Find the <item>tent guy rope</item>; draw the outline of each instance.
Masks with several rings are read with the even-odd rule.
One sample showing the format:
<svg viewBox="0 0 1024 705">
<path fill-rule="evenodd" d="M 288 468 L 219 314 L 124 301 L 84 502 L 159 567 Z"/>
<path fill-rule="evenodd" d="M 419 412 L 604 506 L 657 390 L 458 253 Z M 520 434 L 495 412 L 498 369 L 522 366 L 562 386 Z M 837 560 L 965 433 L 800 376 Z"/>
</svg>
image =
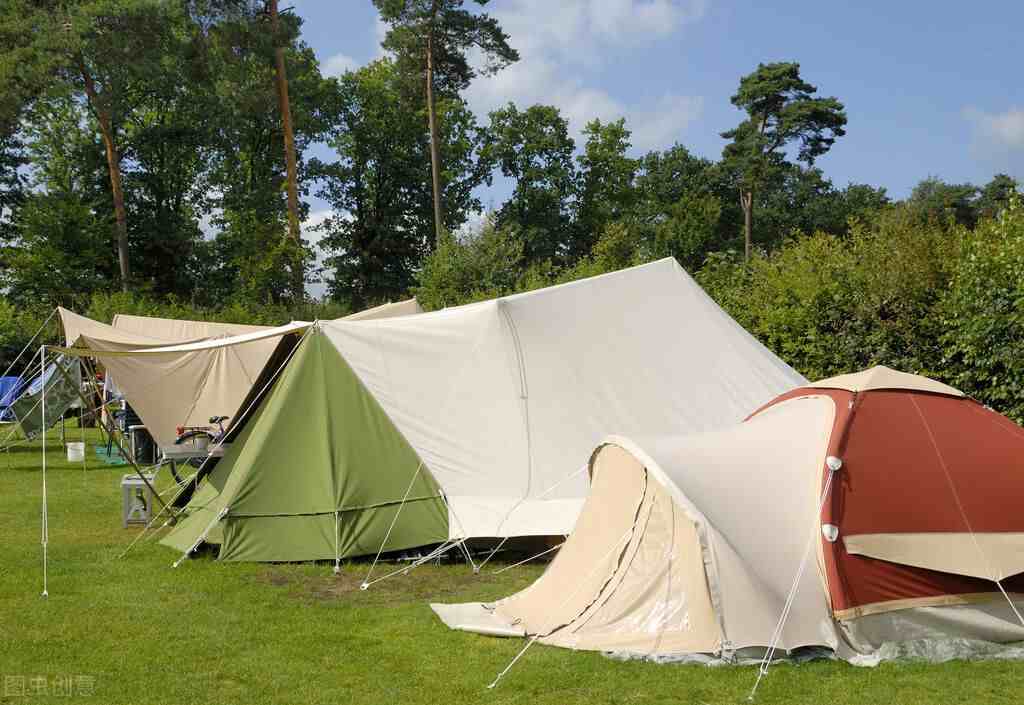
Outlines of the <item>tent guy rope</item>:
<svg viewBox="0 0 1024 705">
<path fill-rule="evenodd" d="M 1003 574 L 1001 570 L 997 571 L 978 540 L 948 468 L 931 428 L 924 414 L 916 400 L 911 396 L 909 398 L 921 420 L 934 450 L 959 513 L 965 524 L 974 545 L 986 566 L 989 573 L 1002 595 L 1006 600 L 1017 619 L 1024 627 L 1024 617 L 1006 591 L 1002 583 Z"/>
<path fill-rule="evenodd" d="M 842 460 L 830 455 L 826 460 L 828 475 L 820 498 L 815 516 L 815 522 L 778 621 L 776 625 L 767 650 L 759 666 L 757 678 L 748 697 L 748 702 L 753 702 L 760 683 L 767 674 L 793 605 L 811 553 L 820 531 L 821 514 L 833 483 L 833 478 L 842 466 Z"/>
</svg>

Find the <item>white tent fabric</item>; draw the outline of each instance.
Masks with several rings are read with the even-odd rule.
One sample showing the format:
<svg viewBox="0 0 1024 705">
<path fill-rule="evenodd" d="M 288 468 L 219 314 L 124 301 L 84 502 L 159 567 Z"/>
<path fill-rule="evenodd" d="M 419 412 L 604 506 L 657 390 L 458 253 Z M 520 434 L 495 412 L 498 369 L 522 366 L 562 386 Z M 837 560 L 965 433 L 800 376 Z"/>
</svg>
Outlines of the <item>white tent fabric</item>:
<svg viewBox="0 0 1024 705">
<path fill-rule="evenodd" d="M 385 410 L 441 486 L 449 503 L 452 538 L 569 534 L 588 488 L 580 463 L 607 433 L 673 436 L 734 425 L 775 396 L 806 381 L 751 336 L 714 303 L 672 258 L 653 263 L 546 289 L 421 315 L 364 322 L 337 321 L 322 323 L 326 335 Z"/>
</svg>

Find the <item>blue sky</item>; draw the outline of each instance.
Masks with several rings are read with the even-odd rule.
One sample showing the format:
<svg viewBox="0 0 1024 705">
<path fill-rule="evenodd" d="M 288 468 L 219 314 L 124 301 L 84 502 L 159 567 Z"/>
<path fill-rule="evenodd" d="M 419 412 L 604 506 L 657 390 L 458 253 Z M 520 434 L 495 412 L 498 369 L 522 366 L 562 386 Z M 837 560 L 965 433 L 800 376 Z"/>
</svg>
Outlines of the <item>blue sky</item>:
<svg viewBox="0 0 1024 705">
<path fill-rule="evenodd" d="M 637 153 L 680 142 L 698 154 L 718 158 L 724 142 L 717 134 L 735 125 L 742 117 L 728 102 L 740 79 L 760 62 L 800 61 L 805 79 L 847 104 L 848 132 L 818 164 L 835 183 L 864 182 L 886 187 L 894 197 L 904 197 L 921 178 L 934 174 L 948 181 L 984 183 L 1000 170 L 1024 179 L 1024 85 L 1021 78 L 1021 33 L 1024 26 L 1024 1 L 983 1 L 973 4 L 910 0 L 842 2 L 808 2 L 717 0 L 491 0 L 486 10 L 499 18 L 523 59 L 493 78 L 478 80 L 465 95 L 482 120 L 490 109 L 510 101 L 523 105 L 546 103 L 561 107 L 576 134 L 590 118 L 627 118 Z M 339 73 L 378 57 L 383 29 L 369 0 L 295 0 L 295 11 L 304 18 L 303 38 L 314 48 L 326 73 Z M 499 205 L 507 186 L 497 182 L 483 202 Z M 313 199 L 311 221 L 322 218 L 327 206 Z"/>
</svg>

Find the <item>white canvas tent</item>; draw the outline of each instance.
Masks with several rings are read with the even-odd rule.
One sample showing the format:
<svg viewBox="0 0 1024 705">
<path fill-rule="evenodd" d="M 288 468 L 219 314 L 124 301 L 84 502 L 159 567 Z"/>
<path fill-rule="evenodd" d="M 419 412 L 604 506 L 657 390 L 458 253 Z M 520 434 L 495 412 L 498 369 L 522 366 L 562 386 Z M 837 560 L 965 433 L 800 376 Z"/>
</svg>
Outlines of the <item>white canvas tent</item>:
<svg viewBox="0 0 1024 705">
<path fill-rule="evenodd" d="M 321 322 L 308 333 L 299 348 L 316 345 L 321 352 L 298 353 L 254 416 L 261 419 L 246 441 L 240 437 L 214 473 L 216 500 L 204 494 L 203 520 L 184 532 L 194 540 L 214 517 L 226 517 L 222 557 L 237 560 L 305 560 L 336 557 L 348 512 L 368 524 L 367 511 L 380 514 L 393 523 L 382 543 L 351 540 L 352 555 L 430 543 L 402 522 L 403 489 L 425 476 L 443 499 L 448 539 L 561 535 L 571 531 L 588 488 L 581 460 L 610 429 L 667 434 L 707 430 L 734 424 L 777 394 L 804 380 L 734 322 L 671 258 L 654 263 L 546 289 L 419 315 L 378 320 Z M 322 459 L 324 479 L 308 478 L 329 487 L 357 483 L 345 473 L 364 473 L 400 488 L 391 496 L 347 500 L 340 491 L 336 503 L 313 512 L 341 525 L 331 532 L 327 525 L 303 530 L 305 545 L 291 543 L 287 552 L 253 549 L 266 544 L 242 527 L 269 526 L 269 516 L 292 517 L 287 524 L 295 527 L 301 507 L 278 505 L 267 493 L 268 476 L 296 476 L 295 458 L 302 457 L 301 474 L 310 475 L 306 452 Z M 366 438 L 379 432 L 383 423 L 395 430 L 393 444 L 408 444 L 412 453 L 407 467 L 378 467 L 379 452 L 345 460 L 348 469 L 329 467 L 340 452 L 332 438 Z M 292 418 L 304 405 L 322 415 L 305 423 L 322 425 L 313 438 L 327 445 L 320 452 L 301 447 L 287 453 L 290 438 L 265 419 Z M 357 403 L 322 399 L 329 370 L 341 369 L 355 380 L 332 383 L 366 397 Z M 244 447 L 262 443 L 272 449 L 273 461 Z M 244 535 L 246 550 L 231 549 L 229 542 Z M 305 365 L 330 368 L 305 374 L 293 368 Z M 384 416 L 356 416 L 378 407 Z M 179 547 L 191 544 L 179 537 L 168 542 Z"/>
<path fill-rule="evenodd" d="M 415 450 L 443 489 L 451 510 L 451 525 L 471 536 L 558 535 L 570 531 L 587 487 L 580 460 L 610 428 L 671 432 L 712 429 L 735 423 L 776 394 L 804 380 L 733 321 L 671 258 L 658 262 L 576 282 L 409 318 L 390 319 L 367 325 L 339 321 L 323 323 L 323 331 Z"/>
</svg>

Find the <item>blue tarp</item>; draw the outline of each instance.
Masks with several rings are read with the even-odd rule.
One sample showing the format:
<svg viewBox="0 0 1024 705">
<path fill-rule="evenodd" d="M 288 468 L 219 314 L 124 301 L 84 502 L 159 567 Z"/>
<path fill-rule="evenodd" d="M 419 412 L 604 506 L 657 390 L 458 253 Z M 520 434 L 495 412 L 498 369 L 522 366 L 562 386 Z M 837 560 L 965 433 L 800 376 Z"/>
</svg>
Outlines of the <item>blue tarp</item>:
<svg viewBox="0 0 1024 705">
<path fill-rule="evenodd" d="M 0 377 L 0 421 L 6 421 L 13 420 L 13 415 L 9 407 L 19 395 L 22 387 L 22 381 L 20 377 L 8 376 L 6 377 Z"/>
</svg>

